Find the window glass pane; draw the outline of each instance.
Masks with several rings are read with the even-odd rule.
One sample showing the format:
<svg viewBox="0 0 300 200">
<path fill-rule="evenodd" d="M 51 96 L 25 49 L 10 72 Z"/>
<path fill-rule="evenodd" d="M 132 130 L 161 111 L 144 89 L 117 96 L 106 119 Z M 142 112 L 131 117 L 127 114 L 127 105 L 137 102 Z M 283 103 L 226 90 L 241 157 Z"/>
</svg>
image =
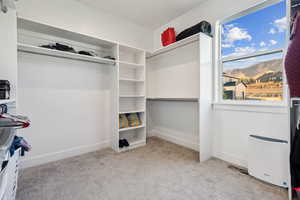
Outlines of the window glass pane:
<svg viewBox="0 0 300 200">
<path fill-rule="evenodd" d="M 229 22 L 221 26 L 221 33 L 222 57 L 246 55 L 252 53 L 262 51 L 275 49 L 284 47 L 285 43 L 287 25 L 286 10 L 286 1 L 281 1 L 281 2 L 270 6 L 247 15 L 236 19 Z"/>
<path fill-rule="evenodd" d="M 282 64 L 283 60 L 282 61 L 283 56 L 282 53 L 278 53 L 269 55 L 229 62 L 223 63 L 223 100 L 248 100 L 271 101 L 282 101 L 283 97 L 283 78 L 282 74 L 283 68 Z"/>
</svg>

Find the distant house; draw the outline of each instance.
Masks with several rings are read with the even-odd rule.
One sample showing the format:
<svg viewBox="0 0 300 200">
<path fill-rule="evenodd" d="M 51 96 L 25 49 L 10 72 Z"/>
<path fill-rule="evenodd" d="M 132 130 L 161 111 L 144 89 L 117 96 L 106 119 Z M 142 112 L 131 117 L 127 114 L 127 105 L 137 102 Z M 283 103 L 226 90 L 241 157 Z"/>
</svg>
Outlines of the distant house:
<svg viewBox="0 0 300 200">
<path fill-rule="evenodd" d="M 229 99 L 242 100 L 246 98 L 246 91 L 247 85 L 239 78 L 227 75 L 224 72 L 223 74 L 223 78 L 224 82 L 223 89 L 224 95 L 224 99 Z"/>
</svg>

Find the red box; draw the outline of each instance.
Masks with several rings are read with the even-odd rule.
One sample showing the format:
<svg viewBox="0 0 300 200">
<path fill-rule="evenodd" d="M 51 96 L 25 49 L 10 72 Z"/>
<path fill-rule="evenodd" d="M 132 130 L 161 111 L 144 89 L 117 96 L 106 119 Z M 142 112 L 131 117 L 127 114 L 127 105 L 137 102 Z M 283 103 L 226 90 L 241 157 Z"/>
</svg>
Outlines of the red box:
<svg viewBox="0 0 300 200">
<path fill-rule="evenodd" d="M 175 29 L 173 28 L 169 28 L 165 30 L 161 35 L 162 45 L 165 46 L 169 45 L 175 42 L 176 42 L 176 36 Z"/>
</svg>

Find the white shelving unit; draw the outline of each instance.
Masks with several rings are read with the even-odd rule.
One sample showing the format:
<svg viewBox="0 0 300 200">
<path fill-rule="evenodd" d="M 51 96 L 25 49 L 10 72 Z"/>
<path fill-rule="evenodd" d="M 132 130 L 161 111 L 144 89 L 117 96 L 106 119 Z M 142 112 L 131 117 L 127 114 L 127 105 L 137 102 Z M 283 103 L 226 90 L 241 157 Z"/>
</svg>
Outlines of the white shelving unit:
<svg viewBox="0 0 300 200">
<path fill-rule="evenodd" d="M 104 58 L 108 56 L 116 59 L 115 53 L 116 55 L 117 48 L 116 50 L 117 43 L 112 42 L 105 40 L 62 29 L 32 21 L 26 19 L 18 18 L 18 51 L 26 53 L 56 57 L 65 59 L 76 60 L 101 64 L 103 66 L 116 65 L 116 60 L 110 59 Z M 89 56 L 71 52 L 63 51 L 41 47 L 43 45 L 52 45 L 57 43 L 65 45 L 73 48 L 77 52 L 81 51 L 94 52 L 95 56 Z"/>
<path fill-rule="evenodd" d="M 18 51 L 22 53 L 54 57 L 64 59 L 74 60 L 99 64 L 99 68 L 108 66 L 110 70 L 109 74 L 113 76 L 109 78 L 111 82 L 110 86 L 111 116 L 112 147 L 115 151 L 120 152 L 135 148 L 146 144 L 146 111 L 145 66 L 146 54 L 144 50 L 139 49 L 102 39 L 70 31 L 20 18 L 18 20 Z M 135 127 L 128 127 L 123 129 L 119 129 L 119 114 L 131 114 L 137 112 L 143 125 Z M 58 43 L 72 47 L 76 52 L 81 51 L 93 51 L 97 56 L 90 56 L 40 47 L 44 45 L 54 44 Z M 119 148 L 119 139 L 127 139 L 130 144 L 129 148 Z M 115 59 L 107 59 L 104 57 L 110 57 Z M 1 102 L 8 103 L 8 101 Z"/>
<path fill-rule="evenodd" d="M 197 34 L 152 52 L 147 53 L 147 99 L 149 103 L 147 108 L 148 110 L 149 118 L 153 118 L 156 122 L 151 123 L 152 128 L 157 130 L 163 132 L 165 123 L 183 123 L 179 126 L 189 126 L 191 133 L 199 138 L 199 146 L 194 148 L 199 149 L 199 158 L 200 162 L 205 161 L 212 157 L 211 146 L 212 136 L 211 132 L 213 111 L 212 105 L 213 101 L 213 61 L 212 38 L 204 33 Z M 186 111 L 188 121 L 193 123 L 188 123 L 181 121 L 177 121 L 178 119 L 174 117 L 174 113 L 166 113 L 169 109 L 174 108 L 175 105 L 179 112 Z M 162 118 L 158 113 L 158 110 L 165 113 Z M 189 109 L 193 106 L 193 110 Z M 181 137 L 184 137 L 183 132 Z"/>
<path fill-rule="evenodd" d="M 141 146 L 146 145 L 146 91 L 145 74 L 146 70 L 145 65 L 145 59 L 146 55 L 145 51 L 130 47 L 119 45 L 118 62 L 117 64 L 119 69 L 118 74 L 118 91 L 119 97 L 118 108 L 118 119 L 120 114 L 128 114 L 137 113 L 142 123 L 142 125 L 135 127 L 129 127 L 120 129 L 119 128 L 117 132 L 118 136 L 113 138 L 115 139 L 113 147 L 114 147 L 116 151 L 121 152 L 136 148 Z M 119 148 L 119 139 L 125 139 L 129 142 L 130 146 L 128 147 Z"/>
</svg>

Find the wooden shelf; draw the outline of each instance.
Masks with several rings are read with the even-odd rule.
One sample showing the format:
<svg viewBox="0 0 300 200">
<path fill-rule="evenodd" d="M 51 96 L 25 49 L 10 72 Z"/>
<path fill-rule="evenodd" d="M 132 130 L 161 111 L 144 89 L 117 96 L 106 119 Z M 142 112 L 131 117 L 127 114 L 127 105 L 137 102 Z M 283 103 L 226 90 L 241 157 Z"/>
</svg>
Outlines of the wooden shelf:
<svg viewBox="0 0 300 200">
<path fill-rule="evenodd" d="M 200 99 L 196 98 L 167 98 L 153 97 L 155 98 L 151 97 L 147 97 L 147 100 L 154 101 L 183 101 L 192 102 L 196 102 Z"/>
<path fill-rule="evenodd" d="M 145 98 L 145 95 L 120 95 L 120 98 Z"/>
<path fill-rule="evenodd" d="M 0 100 L 0 104 L 11 104 L 17 102 L 13 99 L 10 99 L 6 100 Z"/>
<path fill-rule="evenodd" d="M 103 64 L 114 65 L 115 63 L 115 61 L 113 60 L 97 57 L 88 56 L 84 55 L 56 50 L 40 47 L 24 44 L 19 43 L 18 46 L 18 51 L 36 54 L 43 55 L 51 56 L 55 57 L 64 58 L 75 60 L 85 61 L 90 62 Z"/>
<path fill-rule="evenodd" d="M 120 78 L 119 80 L 121 81 L 132 82 L 146 82 L 143 80 L 129 79 L 124 78 Z"/>
<path fill-rule="evenodd" d="M 119 148 L 119 152 L 124 152 L 129 150 L 134 149 L 138 147 L 140 147 L 146 145 L 146 141 L 143 139 L 139 140 L 132 140 L 132 141 L 130 140 L 128 141 L 130 145 L 131 146 L 127 147 Z"/>
<path fill-rule="evenodd" d="M 119 114 L 124 114 L 137 113 L 143 113 L 146 111 L 144 110 L 133 110 L 133 111 L 119 112 Z"/>
<path fill-rule="evenodd" d="M 129 66 L 130 67 L 134 67 L 135 68 L 140 67 L 144 67 L 144 64 L 132 63 L 124 61 L 119 61 L 120 64 Z"/>
<path fill-rule="evenodd" d="M 151 53 L 147 53 L 147 58 L 149 58 L 165 53 L 173 50 L 180 47 L 185 46 L 189 44 L 199 40 L 199 35 L 204 33 L 199 33 L 179 41 L 162 48 L 159 49 Z M 209 37 L 208 35 L 207 37 Z"/>
<path fill-rule="evenodd" d="M 132 130 L 143 128 L 145 128 L 145 125 L 140 125 L 142 126 L 131 127 L 127 128 L 119 129 L 119 132 L 122 132 Z"/>
</svg>

